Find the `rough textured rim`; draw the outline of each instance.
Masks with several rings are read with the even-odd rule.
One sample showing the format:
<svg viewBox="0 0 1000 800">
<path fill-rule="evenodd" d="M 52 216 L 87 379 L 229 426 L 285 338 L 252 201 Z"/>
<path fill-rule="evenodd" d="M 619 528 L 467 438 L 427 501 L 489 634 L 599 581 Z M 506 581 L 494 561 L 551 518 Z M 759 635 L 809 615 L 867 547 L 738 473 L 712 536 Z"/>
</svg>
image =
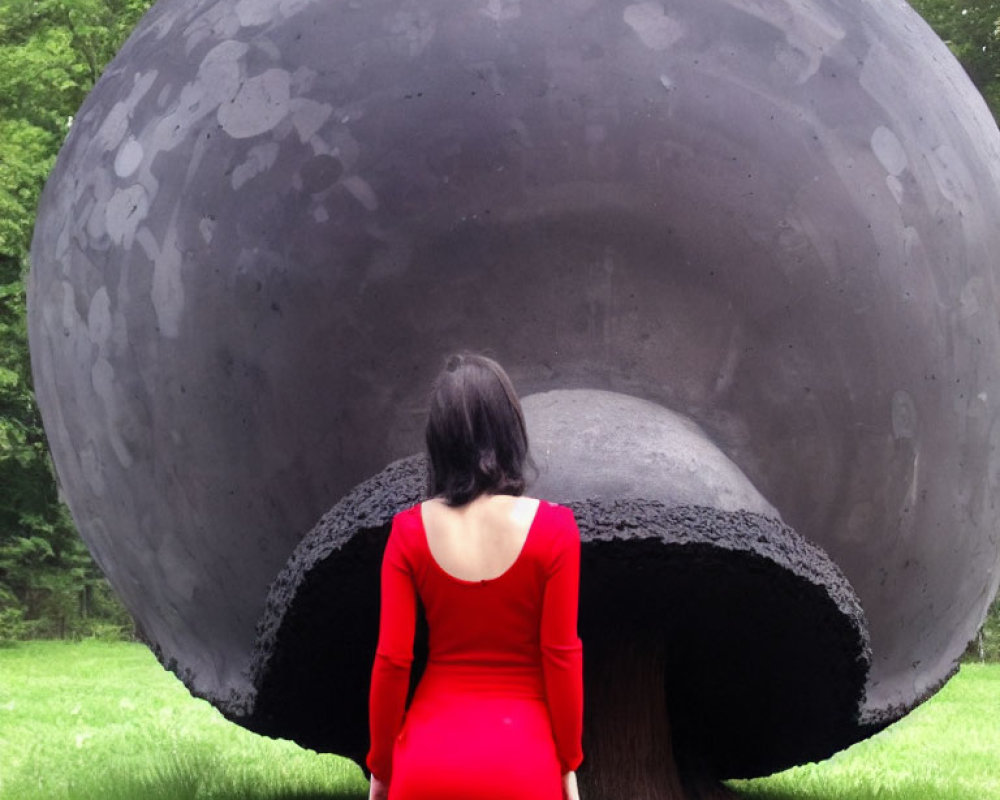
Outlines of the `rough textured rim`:
<svg viewBox="0 0 1000 800">
<path fill-rule="evenodd" d="M 746 752 L 700 753 L 705 738 L 692 734 L 693 714 L 675 701 L 679 735 L 695 742 L 694 755 L 706 772 L 721 777 L 763 774 L 791 764 L 822 758 L 874 731 L 859 716 L 870 657 L 864 614 L 846 579 L 827 555 L 778 520 L 748 512 L 726 512 L 704 507 L 667 507 L 653 500 L 610 501 L 564 501 L 576 514 L 583 542 L 583 588 L 581 598 L 581 632 L 591 657 L 601 657 L 598 630 L 612 630 L 614 636 L 638 635 L 672 616 L 656 606 L 665 593 L 656 576 L 671 573 L 670 587 L 693 575 L 691 585 L 713 587 L 713 581 L 695 580 L 698 575 L 725 576 L 716 586 L 727 587 L 729 581 L 749 581 L 768 595 L 777 584 L 782 603 L 802 610 L 803 620 L 817 608 L 825 621 L 818 635 L 823 656 L 816 664 L 830 667 L 830 684 L 824 708 L 833 708 L 837 719 L 818 719 L 810 738 L 808 720 L 769 746 L 766 733 L 747 746 Z M 349 588 L 359 564 L 377 581 L 377 561 L 393 515 L 424 497 L 424 459 L 418 455 L 395 462 L 359 486 L 333 507 L 304 539 L 270 589 L 250 667 L 254 696 L 230 699 L 224 710 L 234 720 L 262 733 L 296 739 L 308 747 L 342 753 L 360 761 L 367 744 L 363 717 L 367 686 L 342 687 L 350 696 L 351 720 L 327 718 L 322 701 L 302 689 L 305 681 L 336 681 L 336 669 L 325 669 L 322 654 L 312 667 L 289 665 L 289 659 L 306 661 L 326 644 L 307 644 L 308 637 L 337 637 L 336 630 L 315 628 L 317 604 L 344 606 L 335 612 L 355 625 L 367 613 L 370 632 L 349 640 L 351 645 L 335 654 L 352 663 L 353 683 L 367 675 L 375 633 L 370 616 L 377 613 L 377 585 L 373 609 L 369 587 L 362 598 Z M 599 574 L 625 570 L 611 580 L 624 591 L 645 591 L 649 601 L 632 602 L 634 614 L 612 610 L 613 621 L 599 620 L 609 609 L 601 604 L 610 595 Z M 667 681 L 694 675 L 689 664 L 675 658 Z M 300 733 L 293 722 L 297 706 L 310 728 Z M 345 736 L 329 738 L 324 731 L 345 727 Z M 327 591 L 338 577 L 343 581 L 341 593 Z M 813 695 L 817 688 L 806 680 L 800 689 Z M 794 710 L 797 701 L 791 689 L 787 708 Z M 329 603 L 315 599 L 322 588 Z"/>
</svg>

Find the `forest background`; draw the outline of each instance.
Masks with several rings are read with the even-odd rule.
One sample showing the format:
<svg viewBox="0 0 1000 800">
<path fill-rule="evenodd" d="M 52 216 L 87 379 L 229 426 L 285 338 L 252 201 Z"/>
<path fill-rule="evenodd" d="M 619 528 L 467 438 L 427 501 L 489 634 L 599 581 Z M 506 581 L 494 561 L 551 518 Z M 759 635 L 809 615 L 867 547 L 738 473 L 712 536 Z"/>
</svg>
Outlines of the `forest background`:
<svg viewBox="0 0 1000 800">
<path fill-rule="evenodd" d="M 0 0 L 0 644 L 28 638 L 128 638 L 136 635 L 132 623 L 88 553 L 59 494 L 32 386 L 26 323 L 25 281 L 29 265 L 29 249 L 39 195 L 76 111 L 152 0 Z M 914 0 L 911 4 L 948 44 L 986 100 L 996 120 L 1000 114 L 1000 1 Z M 1000 661 L 1000 597 L 994 601 L 979 636 L 970 644 L 967 658 Z"/>
</svg>

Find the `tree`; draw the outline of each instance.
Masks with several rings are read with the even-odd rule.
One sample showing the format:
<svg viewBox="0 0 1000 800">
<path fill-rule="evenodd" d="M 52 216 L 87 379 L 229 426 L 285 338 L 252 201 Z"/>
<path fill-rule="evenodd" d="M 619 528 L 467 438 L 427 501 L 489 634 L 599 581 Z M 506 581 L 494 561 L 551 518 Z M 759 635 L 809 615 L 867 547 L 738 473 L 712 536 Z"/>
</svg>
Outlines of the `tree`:
<svg viewBox="0 0 1000 800">
<path fill-rule="evenodd" d="M 987 102 L 995 118 L 1000 116 L 1000 2 L 993 0 L 911 0 L 911 5 L 949 46 Z"/>
<path fill-rule="evenodd" d="M 38 197 L 75 111 L 152 0 L 6 0 L 0 8 L 0 312 L 0 640 L 22 634 L 68 635 L 92 609 L 121 621 L 124 613 L 109 602 L 111 595 L 75 531 L 65 507 L 60 503 L 40 418 L 33 399 L 26 327 L 25 278 L 28 266 L 28 253 Z"/>
</svg>

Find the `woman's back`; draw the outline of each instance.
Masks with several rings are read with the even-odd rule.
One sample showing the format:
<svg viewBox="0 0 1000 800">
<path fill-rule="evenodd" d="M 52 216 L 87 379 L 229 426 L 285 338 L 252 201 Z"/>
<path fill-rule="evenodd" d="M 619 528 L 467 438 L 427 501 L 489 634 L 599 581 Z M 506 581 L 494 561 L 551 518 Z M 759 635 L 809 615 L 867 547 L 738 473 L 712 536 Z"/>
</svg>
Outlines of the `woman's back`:
<svg viewBox="0 0 1000 800">
<path fill-rule="evenodd" d="M 538 499 L 505 495 L 482 495 L 461 507 L 453 507 L 436 498 L 425 502 L 419 507 L 428 545 L 432 556 L 445 572 L 459 579 L 469 581 L 490 580 L 506 572 L 516 561 L 522 550 L 539 506 Z"/>
<path fill-rule="evenodd" d="M 491 497 L 455 511 L 434 500 L 396 515 L 386 550 L 383 572 L 383 621 L 372 682 L 384 688 L 394 680 L 400 688 L 409 671 L 412 643 L 412 606 L 418 596 L 425 609 L 429 633 L 428 663 L 397 741 L 380 745 L 374 718 L 371 766 L 376 773 L 392 769 L 391 798 L 505 797 L 556 800 L 561 797 L 560 775 L 578 764 L 582 692 L 579 664 L 583 654 L 575 631 L 580 538 L 571 511 L 555 504 L 511 497 Z M 394 729 L 390 711 L 384 728 Z M 394 744 L 392 756 L 384 751 Z"/>
<path fill-rule="evenodd" d="M 454 510 L 432 500 L 400 515 L 397 525 L 398 544 L 413 576 L 415 589 L 423 605 L 429 632 L 428 669 L 446 665 L 468 665 L 478 669 L 488 668 L 496 678 L 500 665 L 529 668 L 529 679 L 541 691 L 541 640 L 546 585 L 553 571 L 555 558 L 563 549 L 575 547 L 579 537 L 569 511 L 549 503 L 511 497 L 497 497 L 471 504 L 479 508 Z M 551 620 L 549 638 L 565 645 L 576 643 L 575 631 L 564 621 Z"/>
</svg>

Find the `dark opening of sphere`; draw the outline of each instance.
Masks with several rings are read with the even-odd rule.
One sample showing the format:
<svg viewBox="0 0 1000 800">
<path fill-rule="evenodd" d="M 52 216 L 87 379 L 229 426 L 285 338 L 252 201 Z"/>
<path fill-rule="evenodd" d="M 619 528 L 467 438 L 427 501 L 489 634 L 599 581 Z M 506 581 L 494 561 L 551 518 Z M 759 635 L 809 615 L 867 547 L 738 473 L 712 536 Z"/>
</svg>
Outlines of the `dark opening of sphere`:
<svg viewBox="0 0 1000 800">
<path fill-rule="evenodd" d="M 584 640 L 588 705 L 587 735 L 596 753 L 614 745 L 600 744 L 604 723 L 624 705 L 619 690 L 613 708 L 600 706 L 606 680 L 614 680 L 623 647 L 633 652 L 632 663 L 661 663 L 673 745 L 680 768 L 717 778 L 757 776 L 794 764 L 821 759 L 857 739 L 869 654 L 863 615 L 848 583 L 824 554 L 777 520 L 747 512 L 724 512 L 702 507 L 667 507 L 652 501 L 582 501 L 568 503 L 576 513 L 583 541 L 581 576 L 581 635 Z M 392 513 L 421 497 L 422 461 L 416 458 L 397 463 L 361 486 L 329 512 L 305 540 L 274 587 L 262 625 L 253 667 L 257 693 L 252 712 L 239 722 L 268 735 L 290 738 L 316 750 L 343 753 L 360 762 L 367 748 L 368 678 L 378 632 L 378 571 Z M 643 687 L 626 672 L 617 676 L 625 693 Z M 417 673 L 424 654 L 424 636 L 417 636 Z M 598 758 L 585 769 L 600 772 Z"/>
</svg>

